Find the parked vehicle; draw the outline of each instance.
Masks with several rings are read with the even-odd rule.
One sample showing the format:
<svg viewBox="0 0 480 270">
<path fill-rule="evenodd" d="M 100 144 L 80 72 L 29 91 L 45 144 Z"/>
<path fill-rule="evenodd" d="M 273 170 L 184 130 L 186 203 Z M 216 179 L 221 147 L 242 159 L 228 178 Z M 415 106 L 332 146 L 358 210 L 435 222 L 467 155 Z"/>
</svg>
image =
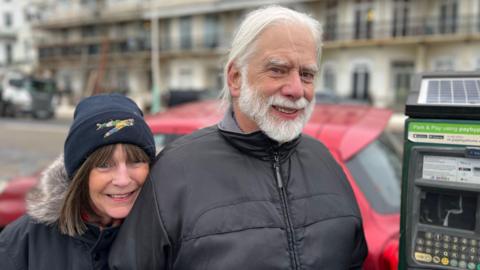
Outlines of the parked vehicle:
<svg viewBox="0 0 480 270">
<path fill-rule="evenodd" d="M 20 216 L 25 212 L 25 198 L 28 191 L 37 183 L 39 178 L 39 174 L 35 174 L 31 176 L 22 177 L 18 177 L 11 180 L 0 180 L 0 231 L 8 224 Z"/>
<path fill-rule="evenodd" d="M 54 108 L 53 103 L 56 92 L 56 86 L 53 80 L 47 79 L 41 79 L 15 72 L 11 72 L 4 77 L 2 81 L 3 93 L 2 92 L 3 110 L 3 115 L 14 117 L 21 114 L 29 114 L 36 118 L 50 118 L 54 116 Z"/>
<path fill-rule="evenodd" d="M 365 105 L 317 104 L 311 119 L 304 129 L 305 133 L 323 142 L 330 150 L 340 165 L 344 170 L 355 194 L 363 218 L 365 234 L 369 250 L 369 254 L 363 269 L 372 270 L 390 270 L 397 269 L 398 261 L 398 246 L 400 215 L 400 174 L 401 164 L 397 156 L 390 151 L 384 134 L 386 126 L 391 115 L 389 110 L 370 107 Z M 163 112 L 145 117 L 146 121 L 154 134 L 158 150 L 162 149 L 164 145 L 181 136 L 207 126 L 216 124 L 223 117 L 223 110 L 219 108 L 219 101 L 200 101 L 173 107 Z M 24 211 L 19 211 L 16 216 L 22 215 Z M 0 207 L 0 216 L 4 214 Z"/>
</svg>

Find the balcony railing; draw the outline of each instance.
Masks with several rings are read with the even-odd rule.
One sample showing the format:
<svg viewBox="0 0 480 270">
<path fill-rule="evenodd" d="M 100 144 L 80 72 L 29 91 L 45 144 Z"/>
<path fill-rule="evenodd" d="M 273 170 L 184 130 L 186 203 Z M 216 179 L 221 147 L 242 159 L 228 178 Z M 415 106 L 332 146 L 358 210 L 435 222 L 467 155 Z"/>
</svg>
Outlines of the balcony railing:
<svg viewBox="0 0 480 270">
<path fill-rule="evenodd" d="M 17 34 L 15 30 L 11 29 L 1 29 L 0 27 L 0 40 L 16 40 L 17 38 Z"/>
<path fill-rule="evenodd" d="M 399 40 L 411 37 L 446 36 L 457 36 L 464 37 L 470 35 L 477 35 L 480 39 L 480 18 L 477 16 L 463 16 L 455 19 L 442 19 L 438 17 L 428 17 L 412 19 L 404 23 L 396 23 L 392 20 L 388 21 L 373 21 L 364 24 L 362 28 L 357 27 L 351 24 L 346 24 L 335 27 L 326 26 L 324 33 L 324 40 L 326 44 L 349 41 L 349 44 L 356 44 L 355 41 L 370 40 Z M 191 37 L 189 47 L 179 42 L 172 42 L 172 40 L 161 36 L 160 44 L 159 48 L 161 55 L 190 52 L 202 52 L 219 50 L 224 51 L 229 45 L 231 37 L 229 33 L 217 33 L 214 40 L 204 40 L 203 32 Z M 85 42 L 68 42 L 61 44 L 44 44 L 39 47 L 39 56 L 41 60 L 59 57 L 76 57 L 82 55 L 96 56 L 101 53 L 102 42 L 100 37 L 93 37 Z M 108 54 L 119 54 L 145 52 L 149 52 L 151 48 L 150 34 L 145 32 L 136 37 L 124 38 L 109 38 Z"/>
<path fill-rule="evenodd" d="M 56 58 L 72 57 L 89 56 L 97 56 L 101 54 L 102 50 L 102 44 L 108 43 L 108 48 L 107 53 L 111 55 L 116 54 L 151 52 L 151 44 L 150 35 L 142 35 L 137 37 L 123 38 L 117 38 L 103 39 L 96 36 L 81 42 L 47 43 L 45 42 L 38 47 L 40 60 L 48 60 Z M 216 39 L 200 41 L 200 38 L 196 37 L 192 38 L 189 46 L 179 43 L 174 43 L 169 40 L 160 40 L 159 50 L 161 55 L 169 55 L 179 53 L 194 52 L 198 52 L 202 53 L 208 51 L 224 50 L 227 47 L 230 40 L 230 35 L 225 34 Z"/>
<path fill-rule="evenodd" d="M 386 21 L 378 21 L 364 22 L 363 27 L 350 24 L 346 24 L 335 26 L 325 25 L 324 34 L 324 42 L 367 40 L 401 39 L 407 37 L 437 36 L 448 35 L 458 36 L 475 35 L 480 35 L 480 16 L 475 15 L 453 18 L 426 17 L 410 19 L 404 23 L 396 22 L 392 20 Z"/>
<path fill-rule="evenodd" d="M 138 38 L 120 39 L 108 39 L 101 41 L 93 42 L 75 43 L 53 44 L 44 44 L 38 47 L 39 57 L 42 60 L 58 57 L 77 57 L 85 55 L 92 56 L 100 55 L 103 45 L 108 47 L 107 54 L 115 54 L 134 53 L 150 51 L 151 45 L 149 37 L 136 37 Z"/>
</svg>

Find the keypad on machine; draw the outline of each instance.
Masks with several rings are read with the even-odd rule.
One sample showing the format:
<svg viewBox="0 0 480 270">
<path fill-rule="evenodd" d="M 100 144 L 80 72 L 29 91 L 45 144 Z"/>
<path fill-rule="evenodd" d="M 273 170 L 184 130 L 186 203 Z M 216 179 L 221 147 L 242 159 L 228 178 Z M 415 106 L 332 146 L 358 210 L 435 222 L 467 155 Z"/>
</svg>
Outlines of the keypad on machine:
<svg viewBox="0 0 480 270">
<path fill-rule="evenodd" d="M 433 232 L 427 232 L 419 231 L 415 240 L 414 251 L 414 257 L 417 262 L 453 267 L 463 269 L 480 270 L 480 240 L 471 238 Z"/>
</svg>

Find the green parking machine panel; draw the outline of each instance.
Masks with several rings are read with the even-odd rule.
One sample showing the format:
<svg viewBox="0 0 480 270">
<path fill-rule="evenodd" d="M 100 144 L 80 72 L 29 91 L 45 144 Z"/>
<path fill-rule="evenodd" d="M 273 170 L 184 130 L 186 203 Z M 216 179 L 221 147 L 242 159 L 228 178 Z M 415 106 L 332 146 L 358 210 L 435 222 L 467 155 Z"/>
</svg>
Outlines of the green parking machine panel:
<svg viewBox="0 0 480 270">
<path fill-rule="evenodd" d="M 480 114 L 479 110 L 480 100 L 480 74 L 466 73 L 438 74 L 421 74 L 416 77 L 406 105 L 406 114 L 410 118 L 406 119 L 402 185 L 401 230 L 400 244 L 399 269 L 470 269 L 480 270 Z"/>
</svg>

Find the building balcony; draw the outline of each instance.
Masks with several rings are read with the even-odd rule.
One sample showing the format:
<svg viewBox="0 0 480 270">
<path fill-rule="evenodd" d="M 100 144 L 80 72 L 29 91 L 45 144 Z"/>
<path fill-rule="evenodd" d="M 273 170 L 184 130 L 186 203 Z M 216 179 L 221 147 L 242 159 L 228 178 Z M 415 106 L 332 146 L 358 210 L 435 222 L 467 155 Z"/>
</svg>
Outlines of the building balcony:
<svg viewBox="0 0 480 270">
<path fill-rule="evenodd" d="M 116 6 L 105 6 L 104 4 L 95 2 L 84 3 L 86 4 L 76 3 L 66 5 L 61 5 L 57 4 L 49 11 L 47 16 L 40 21 L 34 24 L 35 28 L 43 30 L 55 30 L 68 28 L 81 27 L 85 25 L 101 25 L 142 20 L 143 10 L 139 4 L 131 5 L 125 5 L 125 3 L 117 3 Z"/>
<path fill-rule="evenodd" d="M 480 18 L 476 16 L 463 16 L 456 18 L 422 17 L 400 22 L 394 20 L 365 22 L 361 25 L 345 24 L 336 26 L 326 25 L 324 29 L 324 45 L 326 49 L 335 48 L 392 45 L 413 44 L 435 42 L 449 42 L 469 40 L 480 40 Z M 150 33 L 143 31 L 132 38 L 126 35 L 104 38 L 101 31 L 74 41 L 54 42 L 43 42 L 39 47 L 39 57 L 41 61 L 48 60 L 82 57 L 86 56 L 95 57 L 101 54 L 103 46 L 108 45 L 106 53 L 110 55 L 134 55 L 138 53 L 145 55 L 150 53 L 151 47 Z M 159 48 L 160 58 L 166 58 L 188 56 L 194 55 L 198 56 L 219 55 L 227 52 L 231 38 L 231 34 L 222 32 L 216 33 L 211 32 L 207 36 L 203 33 L 196 33 L 191 36 L 184 36 L 176 37 L 160 35 Z"/>
<path fill-rule="evenodd" d="M 61 44 L 43 44 L 38 47 L 38 55 L 40 61 L 71 60 L 76 60 L 80 58 L 89 57 L 96 58 L 104 53 L 109 56 L 114 56 L 118 55 L 122 57 L 125 57 L 129 55 L 136 56 L 150 51 L 150 42 L 148 38 L 130 38 L 128 39 L 105 39 L 94 42 L 67 43 Z"/>
<path fill-rule="evenodd" d="M 150 54 L 151 50 L 151 44 L 150 35 L 143 34 L 136 37 L 119 37 L 113 38 L 91 37 L 77 41 L 53 42 L 43 41 L 38 47 L 38 53 L 40 61 L 44 62 L 49 61 L 56 61 L 75 60 L 81 57 L 98 57 L 104 53 L 112 57 L 123 57 L 131 55 L 134 56 Z M 167 58 L 197 55 L 204 56 L 213 55 L 213 56 L 225 53 L 229 44 L 230 38 L 222 38 L 218 37 L 202 41 L 197 37 L 194 39 L 181 42 L 174 42 L 162 39 L 159 44 L 159 54 L 160 58 Z"/>
<path fill-rule="evenodd" d="M 0 41 L 5 40 L 11 41 L 15 41 L 17 39 L 17 35 L 15 30 L 1 29 L 0 30 Z"/>
<path fill-rule="evenodd" d="M 440 42 L 462 40 L 480 40 L 480 17 L 471 15 L 454 18 L 447 18 L 431 17 L 417 18 L 401 22 L 397 22 L 392 20 L 386 21 L 366 21 L 358 25 L 347 24 L 335 26 L 328 25 L 324 26 L 324 42 L 325 48 L 352 47 L 378 45 L 400 44 L 434 42 Z"/>
</svg>

